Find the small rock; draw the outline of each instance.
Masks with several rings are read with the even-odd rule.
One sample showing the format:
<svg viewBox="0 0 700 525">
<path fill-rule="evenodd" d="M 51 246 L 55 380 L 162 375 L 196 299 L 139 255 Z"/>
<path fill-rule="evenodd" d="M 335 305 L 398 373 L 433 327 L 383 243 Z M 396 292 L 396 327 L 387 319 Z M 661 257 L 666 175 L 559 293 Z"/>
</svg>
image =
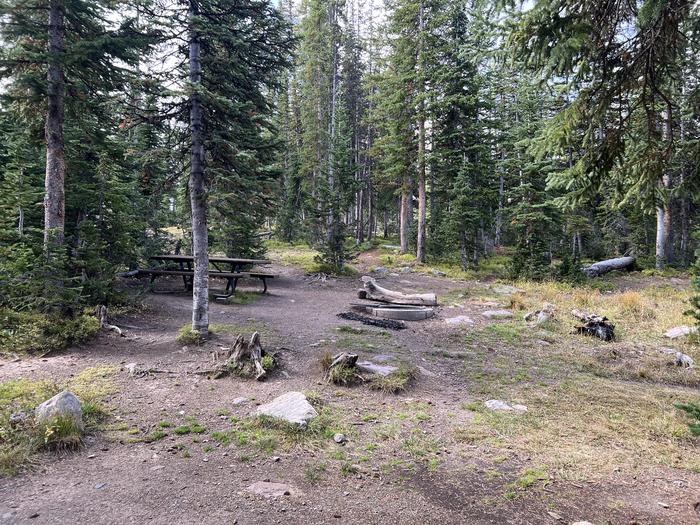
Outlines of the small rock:
<svg viewBox="0 0 700 525">
<path fill-rule="evenodd" d="M 473 325 L 474 321 L 470 318 L 462 315 L 463 316 L 459 316 L 450 318 L 446 318 L 445 321 L 446 324 L 455 325 L 460 325 L 464 324 Z"/>
<path fill-rule="evenodd" d="M 250 400 L 248 398 L 244 397 L 237 397 L 239 398 L 235 398 L 232 402 L 233 405 L 241 405 L 246 403 Z"/>
<path fill-rule="evenodd" d="M 264 481 L 258 481 L 247 487 L 247 490 L 252 493 L 268 498 L 286 496 L 291 495 L 291 489 L 287 484 Z"/>
<path fill-rule="evenodd" d="M 411 267 L 407 266 L 405 266 L 400 268 L 400 273 L 410 273 L 413 271 Z"/>
<path fill-rule="evenodd" d="M 397 371 L 398 367 L 393 366 L 389 365 L 380 365 L 373 363 L 369 361 L 362 361 L 356 363 L 356 367 L 360 372 L 364 372 L 370 374 L 374 374 L 379 375 L 385 377 Z"/>
<path fill-rule="evenodd" d="M 340 433 L 336 433 L 333 437 L 335 443 L 342 444 L 346 442 L 347 440 L 346 436 L 344 434 Z"/>
<path fill-rule="evenodd" d="M 313 419 L 318 416 L 317 412 L 309 402 L 303 393 L 292 391 L 279 396 L 269 403 L 262 405 L 257 408 L 258 415 L 265 415 L 276 418 L 281 419 L 293 424 L 297 424 L 304 427 Z"/>
<path fill-rule="evenodd" d="M 435 269 L 434 269 L 431 271 L 432 275 L 439 277 L 445 277 L 447 274 L 445 272 Z"/>
<path fill-rule="evenodd" d="M 379 275 L 381 275 L 383 276 L 388 274 L 389 272 L 388 268 L 382 267 L 381 266 L 374 269 L 373 272 Z"/>
<path fill-rule="evenodd" d="M 504 401 L 492 399 L 483 403 L 488 408 L 495 411 L 509 411 L 526 412 L 528 408 L 524 405 L 514 404 L 512 405 Z"/>
<path fill-rule="evenodd" d="M 94 486 L 94 487 L 96 490 L 100 490 L 106 486 L 108 484 L 104 483 L 99 483 Z"/>
<path fill-rule="evenodd" d="M 8 421 L 10 426 L 14 428 L 15 427 L 20 426 L 27 422 L 30 416 L 24 411 L 20 411 L 11 414 Z"/>
<path fill-rule="evenodd" d="M 274 456 L 270 459 L 274 462 L 279 462 L 281 458 L 278 456 Z"/>
<path fill-rule="evenodd" d="M 572 522 L 572 524 L 570 525 L 594 525 L 594 524 L 588 521 L 578 521 L 576 522 Z"/>
<path fill-rule="evenodd" d="M 694 364 L 693 358 L 688 355 L 681 352 L 676 352 L 675 357 L 675 365 L 686 368 L 693 368 Z"/>
<path fill-rule="evenodd" d="M 664 502 L 657 502 L 657 503 L 660 507 L 668 509 L 669 507 L 670 509 L 670 505 Z"/>
<path fill-rule="evenodd" d="M 46 401 L 40 404 L 35 410 L 35 417 L 37 422 L 42 423 L 48 423 L 58 417 L 72 419 L 79 429 L 83 430 L 82 413 L 82 409 L 80 401 L 74 394 L 68 391 L 62 391 Z"/>
<path fill-rule="evenodd" d="M 680 326 L 669 329 L 664 335 L 665 337 L 671 339 L 676 339 L 697 333 L 697 327 L 683 326 Z"/>
<path fill-rule="evenodd" d="M 488 310 L 484 311 L 481 315 L 489 319 L 508 319 L 513 317 L 512 311 L 500 309 L 502 310 Z"/>
</svg>

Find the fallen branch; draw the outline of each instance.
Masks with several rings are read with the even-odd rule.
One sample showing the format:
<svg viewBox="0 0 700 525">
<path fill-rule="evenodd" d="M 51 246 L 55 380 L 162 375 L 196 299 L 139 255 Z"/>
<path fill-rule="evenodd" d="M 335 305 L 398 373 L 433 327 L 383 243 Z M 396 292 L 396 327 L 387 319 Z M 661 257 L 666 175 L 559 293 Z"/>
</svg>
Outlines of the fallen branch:
<svg viewBox="0 0 700 525">
<path fill-rule="evenodd" d="M 98 305 L 95 309 L 95 314 L 100 322 L 100 327 L 116 333 L 121 337 L 125 337 L 121 329 L 115 325 L 109 324 L 107 314 L 107 307 L 104 305 Z"/>
<path fill-rule="evenodd" d="M 388 303 L 397 304 L 427 306 L 435 306 L 438 304 L 436 294 L 432 293 L 418 294 L 406 294 L 392 290 L 379 286 L 374 278 L 367 276 L 363 276 L 364 289 L 359 291 L 358 296 L 362 299 L 366 299 L 375 300 Z"/>
</svg>

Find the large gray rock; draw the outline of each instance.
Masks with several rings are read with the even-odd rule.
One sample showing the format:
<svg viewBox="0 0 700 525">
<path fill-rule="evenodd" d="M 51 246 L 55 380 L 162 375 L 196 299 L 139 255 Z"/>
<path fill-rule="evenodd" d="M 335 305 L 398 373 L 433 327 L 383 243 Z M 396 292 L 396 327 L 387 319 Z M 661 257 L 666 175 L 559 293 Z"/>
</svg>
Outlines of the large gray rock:
<svg viewBox="0 0 700 525">
<path fill-rule="evenodd" d="M 82 412 L 82 408 L 80 400 L 72 393 L 68 391 L 62 391 L 46 401 L 40 404 L 35 410 L 35 418 L 38 423 L 50 423 L 57 418 L 68 418 L 73 420 L 78 428 L 83 429 Z"/>
<path fill-rule="evenodd" d="M 501 309 L 497 310 L 487 310 L 481 313 L 483 314 L 481 315 L 489 319 L 508 319 L 513 317 L 513 313 L 508 310 Z"/>
<path fill-rule="evenodd" d="M 296 424 L 305 427 L 309 422 L 319 415 L 302 392 L 291 391 L 279 396 L 269 403 L 260 406 L 256 409 L 258 414 L 280 419 L 292 424 Z"/>
<path fill-rule="evenodd" d="M 693 334 L 697 332 L 697 327 L 683 326 L 680 326 L 669 329 L 664 335 L 666 337 L 672 339 L 676 339 L 687 336 Z"/>
<path fill-rule="evenodd" d="M 356 363 L 356 368 L 361 372 L 369 374 L 374 374 L 386 377 L 387 376 L 397 371 L 398 367 L 393 366 L 389 365 L 381 365 L 368 361 L 364 361 Z"/>
</svg>

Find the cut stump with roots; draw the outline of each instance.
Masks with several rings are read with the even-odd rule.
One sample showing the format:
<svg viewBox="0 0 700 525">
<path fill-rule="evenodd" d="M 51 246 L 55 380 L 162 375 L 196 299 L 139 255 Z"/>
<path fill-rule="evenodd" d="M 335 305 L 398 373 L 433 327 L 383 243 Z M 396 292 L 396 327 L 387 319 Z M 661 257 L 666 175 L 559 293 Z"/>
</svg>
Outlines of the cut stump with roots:
<svg viewBox="0 0 700 525">
<path fill-rule="evenodd" d="M 256 380 L 264 380 L 267 376 L 267 371 L 263 365 L 263 358 L 269 355 L 274 360 L 274 356 L 265 352 L 261 345 L 259 332 L 255 332 L 247 342 L 242 335 L 238 335 L 233 347 L 230 349 L 222 351 L 217 350 L 212 353 L 212 359 L 216 365 L 213 369 L 197 372 L 201 375 L 207 375 L 215 379 L 221 378 L 234 373 L 241 375 L 254 376 Z"/>
</svg>

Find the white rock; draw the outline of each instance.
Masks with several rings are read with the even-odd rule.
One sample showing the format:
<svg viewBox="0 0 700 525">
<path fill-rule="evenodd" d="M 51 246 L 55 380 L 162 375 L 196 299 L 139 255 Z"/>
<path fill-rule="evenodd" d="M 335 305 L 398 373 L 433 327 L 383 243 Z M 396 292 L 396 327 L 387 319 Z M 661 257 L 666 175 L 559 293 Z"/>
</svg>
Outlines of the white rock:
<svg viewBox="0 0 700 525">
<path fill-rule="evenodd" d="M 510 311 L 501 309 L 499 310 L 489 310 L 482 312 L 482 316 L 483 316 L 489 319 L 505 319 L 512 318 L 514 314 Z"/>
<path fill-rule="evenodd" d="M 249 492 L 269 498 L 274 497 L 288 496 L 291 495 L 291 489 L 287 484 L 263 481 L 258 481 L 246 488 Z"/>
<path fill-rule="evenodd" d="M 233 405 L 241 405 L 246 403 L 250 400 L 248 398 L 244 397 L 237 397 L 239 398 L 235 398 L 232 402 Z"/>
<path fill-rule="evenodd" d="M 333 437 L 335 443 L 340 444 L 342 444 L 346 442 L 347 440 L 346 436 L 344 434 L 340 433 L 336 433 Z"/>
<path fill-rule="evenodd" d="M 528 410 L 525 405 L 515 404 L 512 405 L 504 401 L 500 400 L 492 399 L 484 402 L 484 405 L 488 408 L 495 411 L 510 411 L 525 412 Z"/>
<path fill-rule="evenodd" d="M 471 318 L 461 315 L 463 316 L 459 316 L 450 318 L 446 318 L 445 321 L 446 324 L 455 325 L 469 324 L 470 325 L 474 324 L 474 322 Z"/>
<path fill-rule="evenodd" d="M 313 419 L 319 415 L 302 392 L 291 391 L 284 394 L 276 398 L 269 403 L 262 405 L 257 408 L 257 413 L 275 418 L 281 419 L 290 423 L 305 426 Z"/>
<path fill-rule="evenodd" d="M 694 368 L 694 362 L 693 358 L 688 355 L 681 352 L 676 352 L 675 357 L 675 364 L 682 367 L 687 368 Z"/>
<path fill-rule="evenodd" d="M 588 521 L 578 521 L 576 522 L 572 522 L 572 524 L 570 525 L 594 525 L 594 524 Z"/>
<path fill-rule="evenodd" d="M 398 367 L 393 366 L 389 365 L 380 365 L 367 361 L 357 362 L 356 367 L 360 372 L 364 372 L 370 374 L 374 374 L 386 377 L 387 376 L 397 371 Z"/>
<path fill-rule="evenodd" d="M 57 417 L 73 419 L 78 428 L 83 429 L 81 402 L 74 394 L 68 391 L 62 391 L 46 401 L 40 404 L 35 410 L 35 418 L 38 423 L 49 423 Z"/>
<path fill-rule="evenodd" d="M 678 326 L 670 329 L 663 335 L 670 339 L 675 339 L 687 336 L 693 334 L 697 332 L 697 327 L 682 326 Z"/>
</svg>

